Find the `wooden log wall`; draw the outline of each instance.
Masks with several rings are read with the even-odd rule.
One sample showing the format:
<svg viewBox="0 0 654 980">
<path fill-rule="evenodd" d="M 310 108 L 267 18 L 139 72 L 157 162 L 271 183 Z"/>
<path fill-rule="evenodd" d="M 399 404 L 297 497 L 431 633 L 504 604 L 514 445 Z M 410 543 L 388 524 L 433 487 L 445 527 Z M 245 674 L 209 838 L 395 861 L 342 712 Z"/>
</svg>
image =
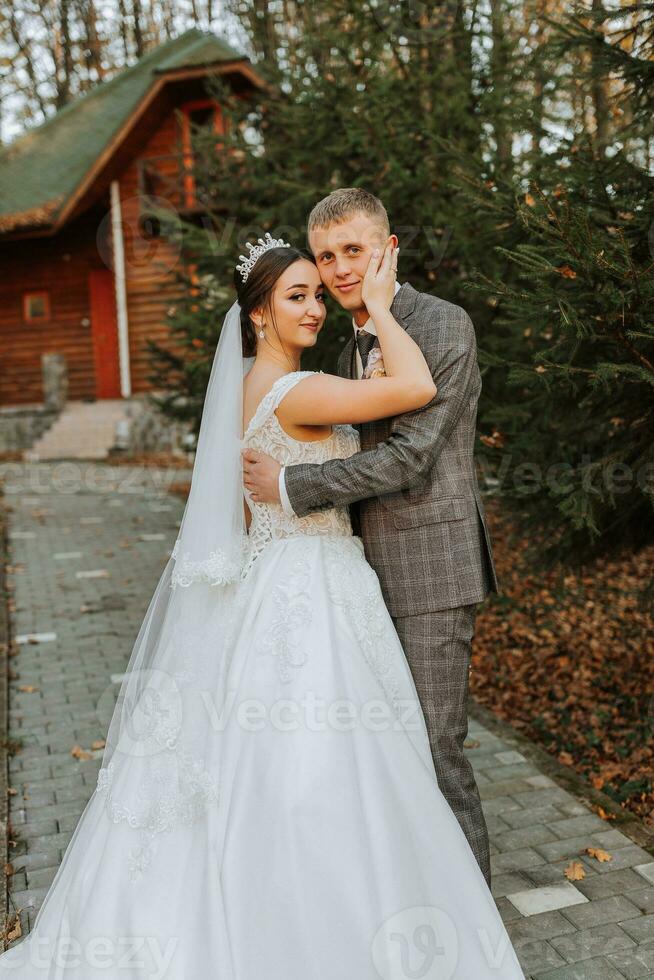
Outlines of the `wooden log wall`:
<svg viewBox="0 0 654 980">
<path fill-rule="evenodd" d="M 0 243 L 0 406 L 42 402 L 41 353 L 60 353 L 67 359 L 70 400 L 96 397 L 88 279 L 91 269 L 111 266 L 109 194 L 89 211 L 69 224 L 56 236 Z M 174 111 L 170 112 L 119 177 L 124 241 L 131 383 L 134 395 L 149 390 L 150 361 L 146 346 L 147 339 L 166 344 L 170 339 L 167 311 L 174 303 L 180 290 L 175 277 L 181 260 L 176 246 L 145 233 L 140 223 L 139 160 L 164 157 L 157 168 L 174 180 L 178 175 L 183 146 L 181 127 Z M 48 291 L 50 298 L 50 320 L 41 324 L 23 322 L 23 294 L 28 291 Z M 167 197 L 173 207 L 179 205 L 179 195 L 172 192 Z"/>
<path fill-rule="evenodd" d="M 151 386 L 148 380 L 151 365 L 146 346 L 147 339 L 166 344 L 170 337 L 166 314 L 174 303 L 179 291 L 175 279 L 180 259 L 177 249 L 164 239 L 147 237 L 139 225 L 138 158 L 123 173 L 120 178 L 121 207 L 123 220 L 132 389 L 134 394 L 148 391 Z M 158 164 L 158 169 L 166 171 L 173 179 L 177 176 L 179 164 L 174 159 L 181 151 L 181 136 L 176 116 L 172 112 L 150 139 L 140 154 L 139 158 L 170 157 Z"/>
<path fill-rule="evenodd" d="M 95 395 L 88 287 L 88 271 L 101 263 L 96 244 L 98 212 L 86 215 L 74 222 L 55 238 L 38 238 L 0 243 L 0 406 L 42 402 L 41 353 L 59 353 L 66 358 L 69 380 L 69 397 L 77 400 Z M 25 323 L 23 316 L 23 297 L 25 293 L 47 291 L 50 298 L 50 319 L 43 323 Z"/>
</svg>

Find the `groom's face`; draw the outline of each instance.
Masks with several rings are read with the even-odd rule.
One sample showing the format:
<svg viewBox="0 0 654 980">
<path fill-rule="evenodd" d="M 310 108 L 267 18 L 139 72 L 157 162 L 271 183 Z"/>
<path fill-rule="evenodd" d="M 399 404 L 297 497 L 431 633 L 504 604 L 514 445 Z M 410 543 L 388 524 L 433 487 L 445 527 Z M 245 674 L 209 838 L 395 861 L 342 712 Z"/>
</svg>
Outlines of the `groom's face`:
<svg viewBox="0 0 654 980">
<path fill-rule="evenodd" d="M 342 222 L 323 228 L 312 229 L 309 234 L 309 244 L 315 258 L 322 282 L 332 297 L 344 308 L 353 312 L 365 308 L 361 296 L 363 280 L 374 248 L 383 248 L 393 236 L 388 236 L 384 228 L 366 214 L 358 213 Z"/>
</svg>

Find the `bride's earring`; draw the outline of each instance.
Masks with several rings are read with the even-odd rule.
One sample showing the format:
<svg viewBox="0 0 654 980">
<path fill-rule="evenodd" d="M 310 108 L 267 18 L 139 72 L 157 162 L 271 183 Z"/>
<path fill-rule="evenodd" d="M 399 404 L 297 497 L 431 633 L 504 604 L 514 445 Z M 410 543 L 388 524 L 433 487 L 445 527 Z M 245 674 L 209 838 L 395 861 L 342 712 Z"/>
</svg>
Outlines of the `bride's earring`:
<svg viewBox="0 0 654 980">
<path fill-rule="evenodd" d="M 263 328 L 259 331 L 258 335 L 260 339 L 264 339 L 265 338 L 265 334 Z"/>
</svg>

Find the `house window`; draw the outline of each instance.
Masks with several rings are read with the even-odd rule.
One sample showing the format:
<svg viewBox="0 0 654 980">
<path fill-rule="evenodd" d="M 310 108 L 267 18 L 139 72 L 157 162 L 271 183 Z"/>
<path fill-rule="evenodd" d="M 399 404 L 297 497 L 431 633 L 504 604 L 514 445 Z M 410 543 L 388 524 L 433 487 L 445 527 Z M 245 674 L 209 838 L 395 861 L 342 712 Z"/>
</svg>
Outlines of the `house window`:
<svg viewBox="0 0 654 980">
<path fill-rule="evenodd" d="M 182 139 L 184 151 L 192 156 L 196 150 L 199 134 L 203 131 L 220 135 L 222 127 L 220 107 L 215 101 L 204 99 L 185 104 L 182 108 Z"/>
<path fill-rule="evenodd" d="M 50 318 L 50 298 L 48 292 L 42 291 L 40 292 L 28 292 L 23 295 L 23 318 L 25 323 L 47 323 Z"/>
<path fill-rule="evenodd" d="M 220 106 L 213 101 L 207 99 L 185 104 L 182 108 L 183 183 L 185 205 L 191 208 L 197 205 L 195 178 L 194 173 L 195 159 L 202 141 L 202 133 L 214 133 L 217 139 L 216 149 L 219 145 L 219 138 L 223 128 L 223 121 Z"/>
</svg>

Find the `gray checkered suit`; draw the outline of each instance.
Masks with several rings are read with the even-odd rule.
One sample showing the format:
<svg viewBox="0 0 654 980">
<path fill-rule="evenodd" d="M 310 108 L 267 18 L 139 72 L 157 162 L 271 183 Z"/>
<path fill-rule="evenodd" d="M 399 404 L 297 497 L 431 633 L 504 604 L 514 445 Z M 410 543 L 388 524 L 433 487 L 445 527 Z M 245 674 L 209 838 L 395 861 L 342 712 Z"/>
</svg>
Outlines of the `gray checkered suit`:
<svg viewBox="0 0 654 980">
<path fill-rule="evenodd" d="M 476 604 L 499 587 L 473 459 L 477 405 L 481 387 L 474 328 L 468 314 L 460 307 L 414 289 L 406 282 L 397 293 L 391 309 L 395 317 L 419 345 L 432 371 L 439 392 L 428 405 L 411 413 L 360 425 L 361 451 L 348 459 L 290 466 L 285 469 L 285 484 L 291 504 L 298 516 L 337 505 L 350 505 L 354 529 L 362 537 L 366 556 L 375 571 L 412 671 L 429 730 L 432 753 L 440 787 L 458 819 L 489 883 L 490 878 L 488 837 L 475 780 L 462 748 L 467 734 L 468 677 Z M 344 377 L 356 377 L 354 337 L 343 347 L 337 370 Z"/>
</svg>

